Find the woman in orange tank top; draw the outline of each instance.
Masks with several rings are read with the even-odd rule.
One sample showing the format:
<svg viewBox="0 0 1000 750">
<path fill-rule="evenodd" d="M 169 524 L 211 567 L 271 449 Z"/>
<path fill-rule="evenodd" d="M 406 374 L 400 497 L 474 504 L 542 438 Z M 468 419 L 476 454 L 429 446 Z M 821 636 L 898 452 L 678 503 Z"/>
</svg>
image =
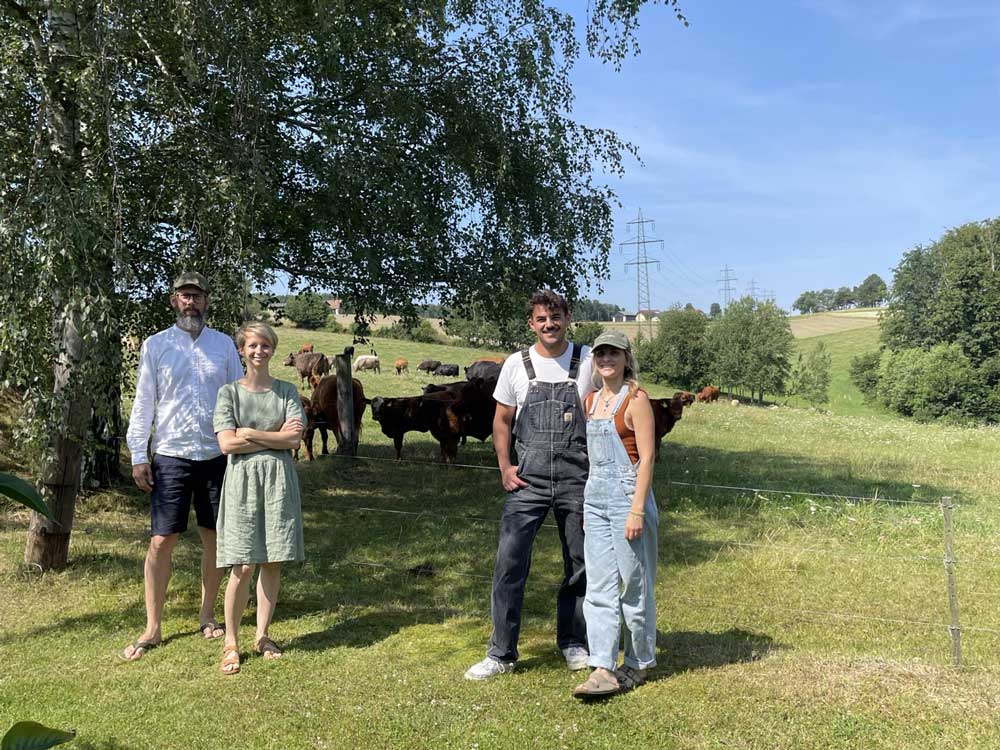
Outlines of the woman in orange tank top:
<svg viewBox="0 0 1000 750">
<path fill-rule="evenodd" d="M 657 551 L 657 508 L 651 490 L 654 456 L 654 418 L 649 398 L 635 380 L 637 367 L 627 338 L 620 332 L 610 331 L 596 338 L 593 348 L 594 385 L 598 390 L 587 398 L 587 437 L 590 471 L 584 495 L 584 548 L 587 577 L 587 591 L 583 607 L 587 625 L 589 652 L 588 664 L 595 669 L 588 679 L 572 691 L 575 697 L 588 698 L 629 690 L 645 682 L 647 669 L 655 666 L 656 630 L 654 591 Z M 624 626 L 624 662 L 618 667 L 618 644 Z"/>
</svg>

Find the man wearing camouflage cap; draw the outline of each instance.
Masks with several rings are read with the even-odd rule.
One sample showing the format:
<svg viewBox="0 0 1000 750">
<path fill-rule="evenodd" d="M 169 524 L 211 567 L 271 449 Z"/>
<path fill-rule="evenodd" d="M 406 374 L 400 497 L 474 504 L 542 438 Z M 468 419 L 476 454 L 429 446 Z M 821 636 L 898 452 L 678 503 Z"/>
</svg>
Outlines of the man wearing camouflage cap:
<svg viewBox="0 0 1000 750">
<path fill-rule="evenodd" d="M 150 493 L 151 537 L 144 565 L 146 626 L 142 634 L 121 652 L 122 658 L 133 662 L 161 643 L 161 622 L 171 567 L 172 550 L 187 527 L 192 499 L 202 545 L 200 633 L 206 638 L 218 638 L 225 632 L 215 621 L 214 608 L 223 571 L 216 568 L 216 521 L 226 461 L 219 448 L 211 420 L 220 387 L 243 376 L 241 361 L 231 338 L 204 325 L 210 287 L 202 274 L 187 270 L 174 280 L 170 303 L 176 314 L 175 325 L 146 339 L 141 348 L 135 394 L 126 441 L 132 458 L 134 482 L 144 492 Z"/>
</svg>

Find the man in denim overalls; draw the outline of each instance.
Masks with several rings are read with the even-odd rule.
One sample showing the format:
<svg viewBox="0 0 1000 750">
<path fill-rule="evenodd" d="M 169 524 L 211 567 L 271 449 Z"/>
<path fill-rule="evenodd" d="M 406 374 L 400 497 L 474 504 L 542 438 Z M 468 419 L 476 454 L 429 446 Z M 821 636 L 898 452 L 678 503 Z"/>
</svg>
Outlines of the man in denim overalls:
<svg viewBox="0 0 1000 750">
<path fill-rule="evenodd" d="M 533 541 L 550 509 L 554 512 L 562 545 L 564 571 L 557 597 L 557 642 L 571 671 L 587 667 L 587 638 L 582 606 L 586 590 L 583 543 L 582 504 L 588 470 L 585 416 L 581 399 L 592 390 L 590 349 L 565 340 L 570 318 L 565 298 L 548 290 L 536 291 L 526 308 L 529 326 L 538 339 L 532 347 L 512 354 L 504 363 L 493 398 L 498 401 L 493 427 L 493 440 L 506 496 L 499 533 L 499 541 L 492 586 L 492 632 L 486 657 L 465 672 L 466 679 L 483 680 L 513 670 L 516 661 L 524 588 L 529 570 Z M 515 440 L 517 464 L 511 462 L 511 435 Z"/>
</svg>

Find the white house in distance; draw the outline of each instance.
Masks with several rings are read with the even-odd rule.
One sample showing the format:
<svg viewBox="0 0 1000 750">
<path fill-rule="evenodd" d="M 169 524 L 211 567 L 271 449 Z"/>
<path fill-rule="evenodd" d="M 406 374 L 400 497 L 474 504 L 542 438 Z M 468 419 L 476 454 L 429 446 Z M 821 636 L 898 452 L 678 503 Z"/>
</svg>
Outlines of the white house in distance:
<svg viewBox="0 0 1000 750">
<path fill-rule="evenodd" d="M 342 308 L 342 300 L 338 298 L 329 298 L 324 301 L 334 316 L 335 317 L 340 317 L 344 315 Z"/>
<path fill-rule="evenodd" d="M 657 310 L 639 310 L 636 314 L 624 313 L 617 313 L 612 316 L 612 322 L 618 323 L 633 322 L 658 322 L 661 311 Z"/>
<path fill-rule="evenodd" d="M 631 322 L 636 322 L 636 315 L 622 312 L 613 314 L 612 318 L 612 322 L 618 323 Z"/>
</svg>

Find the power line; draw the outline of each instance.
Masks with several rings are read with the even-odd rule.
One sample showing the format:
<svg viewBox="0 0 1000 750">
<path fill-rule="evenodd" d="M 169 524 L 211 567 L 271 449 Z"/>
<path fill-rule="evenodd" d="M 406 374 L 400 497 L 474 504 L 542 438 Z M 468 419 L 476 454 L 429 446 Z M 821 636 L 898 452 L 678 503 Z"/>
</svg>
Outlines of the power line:
<svg viewBox="0 0 1000 750">
<path fill-rule="evenodd" d="M 655 264 L 659 267 L 659 260 L 649 260 L 646 251 L 646 245 L 657 244 L 663 249 L 663 240 L 652 238 L 647 239 L 645 231 L 645 224 L 654 225 L 653 220 L 644 220 L 640 207 L 637 220 L 626 223 L 630 234 L 631 228 L 635 225 L 637 235 L 636 239 L 619 243 L 622 250 L 627 246 L 636 246 L 636 255 L 634 260 L 626 262 L 626 271 L 629 266 L 635 266 L 637 273 L 637 306 L 636 310 L 637 322 L 640 315 L 644 313 L 647 320 L 649 338 L 653 339 L 652 308 L 649 287 L 649 273 L 648 266 Z"/>
<path fill-rule="evenodd" d="M 723 300 L 723 309 L 728 308 L 735 292 L 735 287 L 734 283 L 737 279 L 733 270 L 726 265 L 720 272 L 720 278 L 716 281 L 721 285 L 720 290 Z"/>
</svg>

